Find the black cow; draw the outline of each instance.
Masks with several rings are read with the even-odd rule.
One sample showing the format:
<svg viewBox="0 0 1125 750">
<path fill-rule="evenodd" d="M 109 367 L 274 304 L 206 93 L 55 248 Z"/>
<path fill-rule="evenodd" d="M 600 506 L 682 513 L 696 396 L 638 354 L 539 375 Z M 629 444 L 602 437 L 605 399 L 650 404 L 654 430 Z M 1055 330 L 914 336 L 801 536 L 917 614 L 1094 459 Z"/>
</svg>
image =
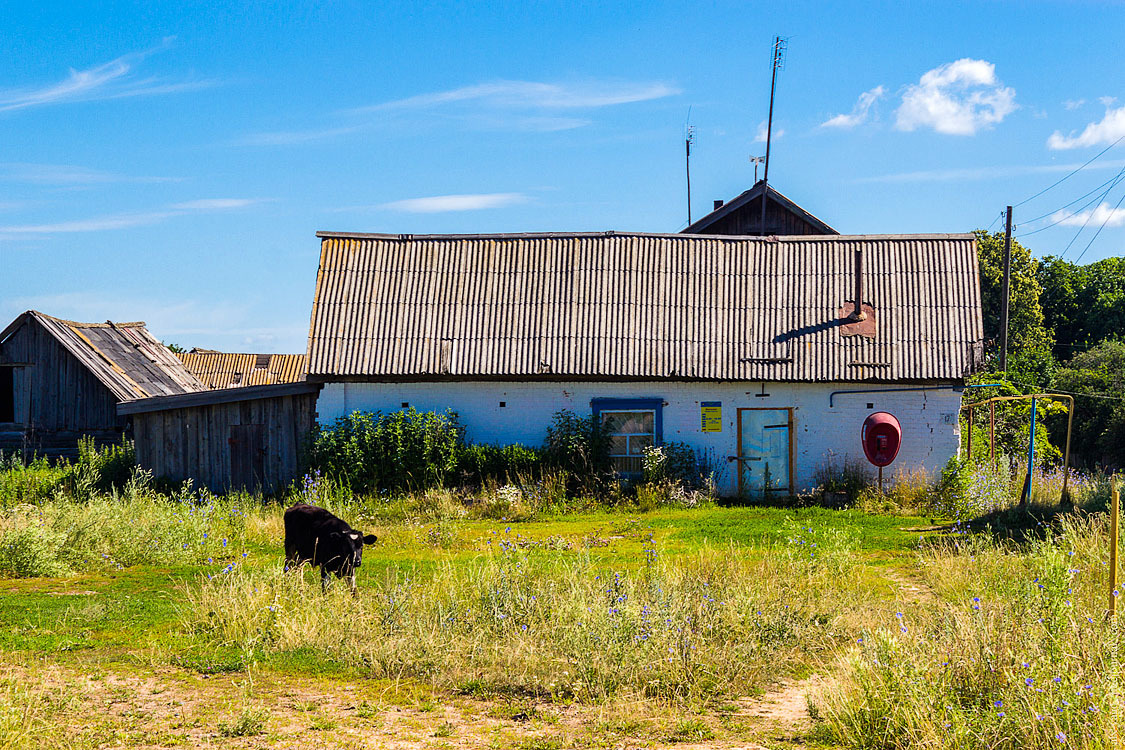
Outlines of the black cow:
<svg viewBox="0 0 1125 750">
<path fill-rule="evenodd" d="M 349 577 L 352 594 L 356 595 L 356 570 L 361 564 L 363 546 L 376 542 L 376 536 L 370 534 L 365 536 L 351 528 L 348 524 L 325 509 L 300 502 L 284 512 L 286 570 L 306 562 L 320 567 L 322 586 L 327 589 L 328 575 L 333 572 L 338 578 Z"/>
</svg>

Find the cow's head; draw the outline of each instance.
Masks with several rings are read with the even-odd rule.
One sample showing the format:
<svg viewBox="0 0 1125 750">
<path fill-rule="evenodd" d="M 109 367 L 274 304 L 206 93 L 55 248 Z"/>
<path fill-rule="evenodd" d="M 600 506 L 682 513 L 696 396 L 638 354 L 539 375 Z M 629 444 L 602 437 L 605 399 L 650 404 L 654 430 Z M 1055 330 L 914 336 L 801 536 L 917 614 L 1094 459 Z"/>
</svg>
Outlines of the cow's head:
<svg viewBox="0 0 1125 750">
<path fill-rule="evenodd" d="M 365 535 L 353 530 L 345 532 L 335 532 L 329 535 L 328 539 L 333 551 L 332 557 L 324 565 L 325 569 L 334 572 L 341 576 L 350 574 L 354 574 L 355 570 L 361 566 L 363 546 L 372 544 L 377 540 L 376 536 L 371 534 Z"/>
</svg>

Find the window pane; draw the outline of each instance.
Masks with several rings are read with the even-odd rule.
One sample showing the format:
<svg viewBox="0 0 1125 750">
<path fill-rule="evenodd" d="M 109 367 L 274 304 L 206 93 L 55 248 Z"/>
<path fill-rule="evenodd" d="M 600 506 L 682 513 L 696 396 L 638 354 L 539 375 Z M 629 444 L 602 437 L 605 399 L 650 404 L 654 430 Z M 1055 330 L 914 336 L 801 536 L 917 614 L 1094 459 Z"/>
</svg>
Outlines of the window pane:
<svg viewBox="0 0 1125 750">
<path fill-rule="evenodd" d="M 602 412 L 602 418 L 608 432 L 618 434 L 654 433 L 654 412 Z"/>
<path fill-rule="evenodd" d="M 643 459 L 639 457 L 614 457 L 612 461 L 615 471 L 624 474 L 640 474 L 644 472 Z"/>
<path fill-rule="evenodd" d="M 654 443 L 652 435 L 634 435 L 629 437 L 629 454 L 635 456 L 642 456 L 645 448 L 651 447 Z"/>
<path fill-rule="evenodd" d="M 625 436 L 610 436 L 609 441 L 609 451 L 610 455 L 621 456 L 627 455 L 627 444 L 628 438 Z"/>
</svg>

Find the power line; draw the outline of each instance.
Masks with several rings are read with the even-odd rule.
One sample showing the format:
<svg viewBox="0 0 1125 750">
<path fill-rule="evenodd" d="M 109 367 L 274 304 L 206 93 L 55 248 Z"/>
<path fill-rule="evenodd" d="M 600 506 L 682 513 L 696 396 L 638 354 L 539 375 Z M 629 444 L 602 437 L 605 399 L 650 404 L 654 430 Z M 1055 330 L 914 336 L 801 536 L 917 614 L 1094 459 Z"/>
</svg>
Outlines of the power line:
<svg viewBox="0 0 1125 750">
<path fill-rule="evenodd" d="M 1060 210 L 1066 209 L 1085 198 L 1091 195 L 1098 190 L 1119 178 L 1123 174 L 1125 174 L 1125 166 L 1118 173 L 1112 176 L 1107 180 L 1089 191 L 1089 192 L 1058 208 L 1035 217 L 1024 222 L 1029 224 L 1050 216 Z"/>
<path fill-rule="evenodd" d="M 1004 216 L 1005 211 L 1000 211 L 985 231 L 987 235 L 987 233 L 991 232 L 993 226 L 999 221 L 1000 217 Z"/>
<path fill-rule="evenodd" d="M 1046 188 L 1016 204 L 1012 207 L 1018 207 L 1034 199 L 1047 192 L 1071 177 L 1099 158 L 1119 143 L 1125 139 L 1125 135 L 1123 135 L 1085 163 Z"/>
<path fill-rule="evenodd" d="M 1098 186 L 1088 193 L 1058 209 L 1049 213 L 1031 220 L 1027 223 L 1032 223 L 1071 206 L 1106 185 L 1112 183 L 1102 195 L 1086 203 L 1073 214 L 1068 214 L 1060 217 L 1053 222 L 1037 229 L 1019 234 L 1017 237 L 1024 237 L 1032 235 L 1063 223 L 1074 215 L 1078 215 L 1095 203 L 1099 202 L 1121 179 L 1125 178 L 1125 168 L 1124 168 L 1108 181 Z"/>
<path fill-rule="evenodd" d="M 1077 264 L 1089 249 L 1098 236 L 1123 203 L 1125 203 L 1125 193 L 1124 193 L 1113 209 L 1108 212 L 1105 219 L 1090 241 L 1073 263 Z"/>
<path fill-rule="evenodd" d="M 1092 209 L 1083 223 L 1059 256 L 1061 260 L 1069 250 L 1069 249 L 1088 225 L 1094 214 Z M 1119 180 L 1116 180 L 1095 200 L 1100 204 L 1115 186 Z"/>
</svg>

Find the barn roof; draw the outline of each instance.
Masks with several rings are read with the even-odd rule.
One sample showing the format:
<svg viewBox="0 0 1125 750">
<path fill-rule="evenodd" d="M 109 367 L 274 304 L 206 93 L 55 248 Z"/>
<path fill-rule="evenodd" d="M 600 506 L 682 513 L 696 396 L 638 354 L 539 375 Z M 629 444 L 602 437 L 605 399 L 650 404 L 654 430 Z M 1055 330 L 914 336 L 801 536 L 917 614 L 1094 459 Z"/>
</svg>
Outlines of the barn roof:
<svg viewBox="0 0 1125 750">
<path fill-rule="evenodd" d="M 983 331 L 975 240 L 972 234 L 756 237 L 665 234 L 575 233 L 496 235 L 389 235 L 324 233 L 308 343 L 308 377 L 314 380 L 446 378 L 740 380 L 914 382 L 961 379 L 977 365 Z M 840 308 L 853 299 L 855 250 L 863 252 L 864 301 L 876 311 L 865 335 L 854 335 Z"/>
<path fill-rule="evenodd" d="M 724 231 L 716 233 L 716 227 L 726 223 L 732 215 L 742 211 L 753 211 L 747 223 L 760 227 L 760 218 L 756 212 L 760 210 L 761 204 L 758 198 L 766 191 L 768 201 L 776 205 L 783 211 L 791 214 L 808 227 L 808 234 L 839 235 L 837 231 L 778 191 L 760 179 L 755 185 L 685 228 L 682 233 L 688 234 L 729 233 Z"/>
<path fill-rule="evenodd" d="M 120 400 L 143 398 L 204 390 L 205 386 L 183 367 L 181 362 L 159 341 L 148 332 L 143 322 L 112 323 L 81 323 L 58 318 L 36 311 L 27 311 L 19 316 L 0 333 L 0 343 L 24 324 L 32 320 L 50 334 Z"/>
<path fill-rule="evenodd" d="M 194 349 L 189 352 L 177 352 L 177 356 L 187 370 L 209 388 L 216 389 L 298 382 L 304 378 L 305 354 L 264 354 L 230 353 L 199 349 Z"/>
</svg>

